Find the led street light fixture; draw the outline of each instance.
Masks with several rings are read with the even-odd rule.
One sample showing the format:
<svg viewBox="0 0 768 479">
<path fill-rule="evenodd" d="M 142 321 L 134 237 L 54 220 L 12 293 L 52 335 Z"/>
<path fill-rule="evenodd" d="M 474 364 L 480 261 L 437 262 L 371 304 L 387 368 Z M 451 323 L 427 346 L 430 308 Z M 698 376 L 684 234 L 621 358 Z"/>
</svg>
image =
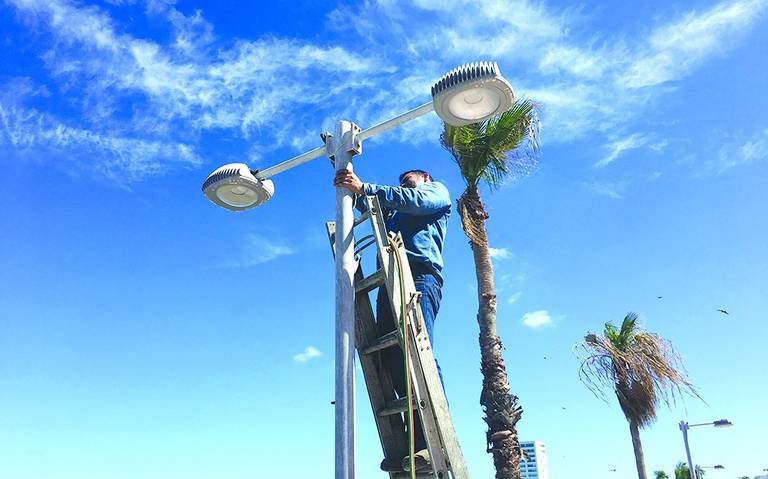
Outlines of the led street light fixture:
<svg viewBox="0 0 768 479">
<path fill-rule="evenodd" d="M 458 126 L 481 122 L 510 109 L 515 101 L 512 87 L 501 75 L 498 65 L 494 62 L 477 62 L 463 65 L 450 71 L 432 86 L 432 102 L 426 104 L 360 132 L 357 136 L 358 143 L 433 111 L 447 124 Z M 271 198 L 274 193 L 274 184 L 268 178 L 318 157 L 329 154 L 326 146 L 322 146 L 261 171 L 258 175 L 242 163 L 233 163 L 222 166 L 209 175 L 203 185 L 203 192 L 213 203 L 233 211 L 243 211 L 260 205 Z"/>
<path fill-rule="evenodd" d="M 454 126 L 460 126 L 483 121 L 494 115 L 502 113 L 510 109 L 514 101 L 514 93 L 510 84 L 502 77 L 497 62 L 480 62 L 467 64 L 452 70 L 435 83 L 432 89 L 433 104 L 435 112 L 447 123 Z"/>
<path fill-rule="evenodd" d="M 227 209 L 235 211 L 241 211 L 256 207 L 270 199 L 274 193 L 274 186 L 272 181 L 268 179 L 257 179 L 245 163 L 231 163 L 220 167 L 210 174 L 202 186 L 203 193 L 214 203 Z"/>
</svg>

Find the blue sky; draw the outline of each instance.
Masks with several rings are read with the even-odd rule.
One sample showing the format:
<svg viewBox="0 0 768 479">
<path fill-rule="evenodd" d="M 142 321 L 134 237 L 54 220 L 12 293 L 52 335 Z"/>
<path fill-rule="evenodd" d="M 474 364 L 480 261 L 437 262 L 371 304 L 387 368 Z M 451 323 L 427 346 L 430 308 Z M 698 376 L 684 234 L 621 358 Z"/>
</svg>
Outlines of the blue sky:
<svg viewBox="0 0 768 479">
<path fill-rule="evenodd" d="M 660 411 L 658 422 L 642 433 L 648 470 L 671 469 L 684 455 L 678 421 L 703 422 L 726 417 L 736 424 L 731 429 L 696 428 L 690 432 L 694 460 L 701 465 L 724 464 L 727 470 L 707 472 L 712 478 L 759 474 L 766 463 L 765 356 L 768 263 L 766 193 L 768 173 L 767 18 L 766 0 L 581 4 L 492 0 L 342 3 L 297 1 L 259 6 L 235 2 L 212 2 L 13 0 L 0 3 L 0 206 L 0 476 L 8 479 L 331 477 L 333 468 L 333 266 L 322 223 L 333 216 L 332 170 L 323 158 L 277 176 L 275 198 L 262 208 L 238 215 L 213 206 L 200 193 L 201 182 L 216 166 L 237 160 L 262 168 L 319 145 L 319 133 L 343 117 L 366 127 L 428 101 L 429 86 L 447 70 L 467 61 L 496 60 L 520 96 L 538 101 L 542 109 L 542 151 L 537 171 L 486 195 L 499 298 L 498 318 L 511 384 L 526 411 L 519 425 L 521 437 L 548 443 L 552 478 L 633 478 L 634 463 L 627 425 L 615 401 L 600 402 L 579 381 L 574 345 L 586 333 L 635 310 L 645 327 L 673 341 L 706 403 L 692 399 Z M 480 384 L 473 263 L 456 216 L 447 237 L 444 300 L 436 327 L 436 344 L 458 433 L 473 477 L 492 477 L 478 402 Z M 367 142 L 355 168 L 364 180 L 391 184 L 404 168 L 425 167 L 459 197 L 463 182 L 438 141 L 440 122 L 433 114 Z M 379 477 L 380 452 L 363 388 L 359 388 L 359 477 Z"/>
</svg>

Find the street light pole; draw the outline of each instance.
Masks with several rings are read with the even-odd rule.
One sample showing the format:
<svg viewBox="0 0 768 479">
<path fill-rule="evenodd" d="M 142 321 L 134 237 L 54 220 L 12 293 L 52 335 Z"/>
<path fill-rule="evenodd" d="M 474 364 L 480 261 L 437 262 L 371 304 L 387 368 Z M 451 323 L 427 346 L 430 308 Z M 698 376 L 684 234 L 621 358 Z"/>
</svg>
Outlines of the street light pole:
<svg viewBox="0 0 768 479">
<path fill-rule="evenodd" d="M 733 425 L 728 419 L 721 419 L 712 422 L 692 424 L 689 425 L 686 421 L 681 421 L 679 424 L 680 430 L 682 431 L 687 458 L 690 473 L 689 474 L 691 479 L 697 479 L 697 476 L 691 456 L 688 440 L 688 431 L 690 427 L 713 425 L 718 428 L 729 427 Z"/>
<path fill-rule="evenodd" d="M 353 234 L 353 208 L 354 194 L 345 188 L 336 188 L 336 217 L 335 246 L 336 276 L 335 302 L 336 320 L 335 353 L 336 370 L 335 377 L 335 438 L 337 446 L 335 450 L 335 467 L 337 479 L 353 479 L 355 475 L 355 325 L 355 296 L 353 279 L 356 267 L 353 252 L 354 239 Z M 348 121 L 338 121 L 333 135 L 325 137 L 328 156 L 334 159 L 337 172 L 343 170 L 353 171 L 352 157 L 361 152 L 360 144 L 356 137 L 360 130 L 358 126 Z"/>
<path fill-rule="evenodd" d="M 431 87 L 432 101 L 361 132 L 358 126 L 348 121 L 338 121 L 333 135 L 323 133 L 324 145 L 263 170 L 252 170 L 242 162 L 223 165 L 210 174 L 201 188 L 208 199 L 219 206 L 234 211 L 242 211 L 259 206 L 273 197 L 275 191 L 272 176 L 324 155 L 334 160 L 337 172 L 344 169 L 352 171 L 352 156 L 361 153 L 362 141 L 433 111 L 446 123 L 457 126 L 480 122 L 509 110 L 515 101 L 511 85 L 502 77 L 497 63 L 479 62 L 464 65 L 447 73 Z M 354 315 L 355 296 L 353 278 L 356 267 L 353 250 L 353 194 L 344 188 L 336 188 L 336 230 L 335 234 L 336 286 L 335 308 L 336 316 L 335 358 L 336 362 L 335 391 L 335 479 L 355 479 L 355 399 L 354 395 L 355 343 Z"/>
<path fill-rule="evenodd" d="M 689 426 L 687 422 L 681 421 L 679 424 L 680 430 L 682 431 L 686 453 L 689 469 L 689 474 L 691 479 L 695 479 L 695 475 L 696 475 L 692 459 L 688 441 L 688 432 Z"/>
</svg>

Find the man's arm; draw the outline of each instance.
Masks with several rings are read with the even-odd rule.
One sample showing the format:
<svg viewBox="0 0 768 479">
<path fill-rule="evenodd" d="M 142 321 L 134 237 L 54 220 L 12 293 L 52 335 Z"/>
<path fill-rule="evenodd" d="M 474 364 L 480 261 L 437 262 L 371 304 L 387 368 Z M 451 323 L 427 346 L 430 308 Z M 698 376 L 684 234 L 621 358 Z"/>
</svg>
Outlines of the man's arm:
<svg viewBox="0 0 768 479">
<path fill-rule="evenodd" d="M 443 184 L 436 182 L 421 183 L 417 188 L 396 187 L 363 183 L 364 194 L 377 196 L 382 207 L 388 209 L 394 210 L 409 214 L 420 215 L 434 214 L 451 205 L 450 195 Z"/>
<path fill-rule="evenodd" d="M 433 214 L 451 205 L 450 194 L 445 186 L 437 182 L 424 183 L 415 188 L 397 187 L 364 183 L 352 172 L 347 170 L 339 170 L 334 179 L 334 186 L 343 187 L 358 195 L 376 195 L 382 208 L 417 215 L 426 215 Z"/>
</svg>

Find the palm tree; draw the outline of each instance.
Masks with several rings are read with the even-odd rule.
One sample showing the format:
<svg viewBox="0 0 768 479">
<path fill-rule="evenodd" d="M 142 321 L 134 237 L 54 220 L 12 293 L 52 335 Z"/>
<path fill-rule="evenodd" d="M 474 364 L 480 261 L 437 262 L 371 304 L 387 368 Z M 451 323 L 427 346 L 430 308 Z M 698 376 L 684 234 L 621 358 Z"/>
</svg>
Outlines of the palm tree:
<svg viewBox="0 0 768 479">
<path fill-rule="evenodd" d="M 654 471 L 654 473 L 655 479 L 669 479 L 669 477 L 665 471 L 661 470 L 656 470 L 658 471 Z"/>
<path fill-rule="evenodd" d="M 479 338 L 483 381 L 480 403 L 483 408 L 488 429 L 486 434 L 487 452 L 492 453 L 497 479 L 516 479 L 520 477 L 519 462 L 522 455 L 515 425 L 523 414 L 516 395 L 511 394 L 502 353 L 502 345 L 496 330 L 496 297 L 491 259 L 485 224 L 489 216 L 480 198 L 480 184 L 484 183 L 492 188 L 498 187 L 506 179 L 527 173 L 535 167 L 538 148 L 538 120 L 534 103 L 526 100 L 516 102 L 510 110 L 483 122 L 459 127 L 444 125 L 441 142 L 454 158 L 466 183 L 466 187 L 457 204 L 463 230 L 469 238 L 475 264 L 479 305 L 477 319 L 480 331 Z"/>
<path fill-rule="evenodd" d="M 590 390 L 604 400 L 603 388 L 609 388 L 616 394 L 620 406 L 629 424 L 639 479 L 646 479 L 643 452 L 638 429 L 649 426 L 656 418 L 656 410 L 660 400 L 668 404 L 684 391 L 698 397 L 692 384 L 688 381 L 680 358 L 670 343 L 659 336 L 642 330 L 637 324 L 637 314 L 630 312 L 625 317 L 619 329 L 609 322 L 605 324 L 604 335 L 587 334 L 581 347 L 586 354 L 580 369 L 580 377 Z"/>
<path fill-rule="evenodd" d="M 675 468 L 675 479 L 690 479 L 690 470 L 688 466 L 685 462 L 679 461 Z M 697 479 L 704 479 L 705 472 L 701 466 L 696 465 L 695 467 L 696 475 Z"/>
</svg>

